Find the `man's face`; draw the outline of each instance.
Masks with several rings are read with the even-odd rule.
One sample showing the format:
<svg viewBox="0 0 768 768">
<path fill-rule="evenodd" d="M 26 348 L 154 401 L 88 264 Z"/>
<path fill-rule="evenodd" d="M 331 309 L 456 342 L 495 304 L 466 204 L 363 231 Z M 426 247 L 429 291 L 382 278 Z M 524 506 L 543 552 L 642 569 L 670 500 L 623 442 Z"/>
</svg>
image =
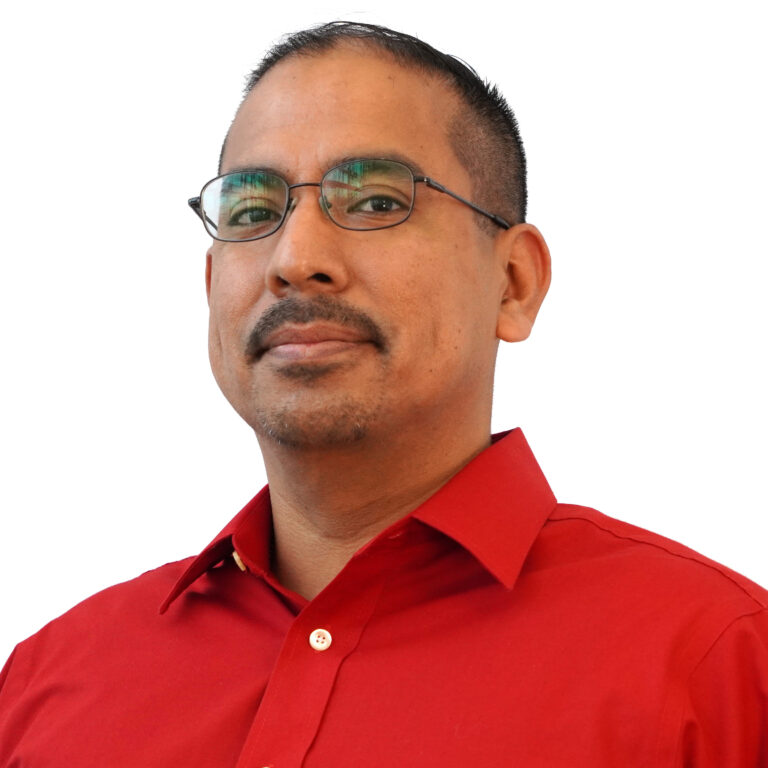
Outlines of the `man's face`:
<svg viewBox="0 0 768 768">
<path fill-rule="evenodd" d="M 348 231 L 333 224 L 319 206 L 317 186 L 292 190 L 296 205 L 278 232 L 262 240 L 238 243 L 214 242 L 208 253 L 207 282 L 210 310 L 209 346 L 213 372 L 225 396 L 257 433 L 297 446 L 326 446 L 432 428 L 489 411 L 496 346 L 497 314 L 506 283 L 506 264 L 495 255 L 493 238 L 479 227 L 470 209 L 451 198 L 417 183 L 415 206 L 408 222 L 378 231 Z M 379 51 L 340 46 L 318 57 L 295 56 L 276 65 L 252 91 L 240 109 L 228 137 L 221 172 L 246 168 L 272 168 L 290 183 L 318 182 L 325 171 L 346 158 L 398 158 L 469 199 L 474 199 L 470 177 L 456 159 L 445 130 L 458 106 L 454 96 L 445 86 L 420 73 L 402 67 Z"/>
</svg>

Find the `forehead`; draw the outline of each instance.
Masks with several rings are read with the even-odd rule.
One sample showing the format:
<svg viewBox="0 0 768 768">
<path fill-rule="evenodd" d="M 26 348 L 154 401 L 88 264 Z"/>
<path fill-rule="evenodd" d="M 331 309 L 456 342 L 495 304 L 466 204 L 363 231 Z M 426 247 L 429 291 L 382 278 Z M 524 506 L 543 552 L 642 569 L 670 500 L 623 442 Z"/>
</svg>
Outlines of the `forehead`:
<svg viewBox="0 0 768 768">
<path fill-rule="evenodd" d="M 222 172 L 233 168 L 268 166 L 283 172 L 287 177 L 319 173 L 343 158 L 355 156 L 390 156 L 408 159 L 434 176 L 458 162 L 448 139 L 448 128 L 457 110 L 457 99 L 451 90 L 435 76 L 398 63 L 387 52 L 374 48 L 344 44 L 317 55 L 295 55 L 281 61 L 264 76 L 243 102 L 228 135 L 222 163 Z"/>
</svg>

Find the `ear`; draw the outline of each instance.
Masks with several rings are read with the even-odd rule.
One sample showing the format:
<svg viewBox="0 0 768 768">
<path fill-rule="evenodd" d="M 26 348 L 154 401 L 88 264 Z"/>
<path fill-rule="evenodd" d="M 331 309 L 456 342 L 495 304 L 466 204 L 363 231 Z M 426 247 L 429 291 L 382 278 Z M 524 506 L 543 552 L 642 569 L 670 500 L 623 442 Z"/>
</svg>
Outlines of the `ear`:
<svg viewBox="0 0 768 768">
<path fill-rule="evenodd" d="M 536 227 L 523 222 L 499 234 L 496 241 L 497 256 L 504 263 L 506 274 L 506 286 L 500 303 L 497 325 L 497 338 L 510 342 L 522 341 L 529 336 L 540 307 L 549 288 L 551 277 L 551 267 L 549 250 L 543 237 Z"/>
<path fill-rule="evenodd" d="M 208 302 L 210 303 L 211 278 L 212 262 L 212 256 L 210 250 L 206 254 L 205 282 L 206 288 L 206 294 Z"/>
</svg>

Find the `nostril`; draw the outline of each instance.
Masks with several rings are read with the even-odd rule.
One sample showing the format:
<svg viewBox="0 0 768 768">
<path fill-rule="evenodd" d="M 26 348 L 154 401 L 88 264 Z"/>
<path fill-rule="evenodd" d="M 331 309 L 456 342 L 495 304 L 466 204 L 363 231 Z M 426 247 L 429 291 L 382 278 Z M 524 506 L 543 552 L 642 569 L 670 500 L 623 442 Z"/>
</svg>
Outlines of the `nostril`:
<svg viewBox="0 0 768 768">
<path fill-rule="evenodd" d="M 319 282 L 324 283 L 329 283 L 333 281 L 330 276 L 324 273 L 314 273 L 311 278 Z"/>
</svg>

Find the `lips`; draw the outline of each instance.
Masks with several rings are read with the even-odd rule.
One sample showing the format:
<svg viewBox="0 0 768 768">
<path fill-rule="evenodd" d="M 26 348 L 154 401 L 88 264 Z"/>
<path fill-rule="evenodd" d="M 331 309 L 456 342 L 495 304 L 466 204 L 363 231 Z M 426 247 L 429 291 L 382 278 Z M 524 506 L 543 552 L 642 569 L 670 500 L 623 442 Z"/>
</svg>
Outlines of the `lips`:
<svg viewBox="0 0 768 768">
<path fill-rule="evenodd" d="M 287 297 L 268 308 L 258 320 L 247 339 L 245 353 L 249 363 L 256 363 L 265 355 L 295 359 L 310 359 L 361 347 L 368 343 L 381 354 L 388 354 L 388 342 L 381 328 L 370 315 L 337 297 L 318 296 L 308 300 Z"/>
<path fill-rule="evenodd" d="M 266 355 L 285 360 L 312 360 L 338 354 L 355 349 L 372 340 L 358 330 L 353 328 L 324 323 L 315 323 L 308 325 L 292 325 L 284 326 L 267 336 L 258 357 Z"/>
</svg>

